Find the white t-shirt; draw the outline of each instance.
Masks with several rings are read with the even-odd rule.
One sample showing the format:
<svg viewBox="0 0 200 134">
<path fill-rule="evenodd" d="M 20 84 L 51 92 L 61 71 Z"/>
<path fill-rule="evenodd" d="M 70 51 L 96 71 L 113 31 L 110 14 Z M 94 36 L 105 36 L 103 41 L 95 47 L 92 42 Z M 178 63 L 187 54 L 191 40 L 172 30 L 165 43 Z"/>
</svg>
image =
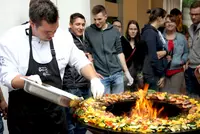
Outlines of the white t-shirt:
<svg viewBox="0 0 200 134">
<path fill-rule="evenodd" d="M 21 25 L 13 28 L 6 32 L 0 39 L 0 81 L 3 85 L 8 87 L 11 90 L 9 91 L 13 90 L 12 85 L 11 87 L 11 82 L 13 78 L 20 74 L 25 76 L 28 69 L 29 57 L 30 50 L 29 39 L 28 35 L 26 35 L 25 30 L 25 29 L 29 27 L 29 23 L 25 25 Z M 62 30 L 58 28 L 53 38 L 54 50 L 55 48 L 57 62 L 59 67 L 61 79 L 63 78 L 65 68 L 67 64 L 72 65 L 70 66 L 75 66 L 80 73 L 80 69 L 85 66 L 91 63 L 90 62 L 89 60 L 88 60 L 83 52 L 77 48 L 73 41 L 71 34 L 67 31 Z M 38 38 L 34 36 L 32 38 L 32 45 L 33 57 L 36 62 L 43 64 L 43 63 L 47 63 L 51 61 L 52 57 L 50 50 L 50 46 L 49 41 L 42 41 Z"/>
</svg>

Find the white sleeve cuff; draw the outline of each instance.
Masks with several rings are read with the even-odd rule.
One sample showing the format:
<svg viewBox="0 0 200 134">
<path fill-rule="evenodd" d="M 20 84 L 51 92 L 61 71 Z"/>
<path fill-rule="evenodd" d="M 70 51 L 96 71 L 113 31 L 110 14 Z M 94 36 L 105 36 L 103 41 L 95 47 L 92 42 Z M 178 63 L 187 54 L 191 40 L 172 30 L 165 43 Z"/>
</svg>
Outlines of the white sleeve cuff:
<svg viewBox="0 0 200 134">
<path fill-rule="evenodd" d="M 4 80 L 3 78 L 3 82 L 2 82 L 5 87 L 6 85 L 9 89 L 9 91 L 15 90 L 17 90 L 13 88 L 11 83 L 14 78 L 18 75 L 20 75 L 20 74 L 16 72 L 17 73 L 9 73 L 9 76 L 8 74 Z"/>
</svg>

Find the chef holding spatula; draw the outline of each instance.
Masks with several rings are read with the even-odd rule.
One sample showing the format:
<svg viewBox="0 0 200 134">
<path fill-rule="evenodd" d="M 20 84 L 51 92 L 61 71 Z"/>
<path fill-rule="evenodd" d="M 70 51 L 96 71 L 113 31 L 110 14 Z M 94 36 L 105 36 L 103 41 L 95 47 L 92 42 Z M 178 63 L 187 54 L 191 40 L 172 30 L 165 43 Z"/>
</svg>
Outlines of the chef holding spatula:
<svg viewBox="0 0 200 134">
<path fill-rule="evenodd" d="M 29 94 L 23 90 L 25 81 L 19 78 L 22 77 L 27 78 L 38 83 L 45 83 L 61 89 L 62 80 L 65 68 L 68 64 L 76 67 L 77 70 L 85 77 L 91 81 L 91 88 L 94 98 L 99 98 L 103 95 L 104 87 L 96 76 L 96 74 L 93 68 L 83 52 L 78 49 L 74 44 L 70 33 L 63 31 L 59 28 L 58 17 L 59 19 L 58 11 L 54 4 L 50 1 L 44 0 L 40 0 L 30 5 L 29 14 L 30 20 L 28 24 L 15 27 L 11 29 L 3 35 L 0 41 L 0 81 L 9 88 L 8 120 L 8 129 L 10 134 L 66 134 L 66 129 L 64 113 L 62 107 L 33 95 Z"/>
</svg>

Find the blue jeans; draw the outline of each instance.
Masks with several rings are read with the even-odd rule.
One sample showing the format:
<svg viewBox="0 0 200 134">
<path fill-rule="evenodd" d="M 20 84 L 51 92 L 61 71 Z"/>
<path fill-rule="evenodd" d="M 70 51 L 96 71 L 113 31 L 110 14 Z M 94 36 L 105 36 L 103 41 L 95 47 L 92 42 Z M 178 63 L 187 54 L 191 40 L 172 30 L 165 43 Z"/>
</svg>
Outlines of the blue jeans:
<svg viewBox="0 0 200 134">
<path fill-rule="evenodd" d="M 119 93 L 124 92 L 124 83 L 123 72 L 121 71 L 116 73 L 115 74 L 108 77 L 104 77 L 104 79 L 101 79 L 101 81 L 105 88 L 105 92 L 103 93 L 108 94 Z"/>
<path fill-rule="evenodd" d="M 200 95 L 200 91 L 199 88 L 200 90 L 200 85 L 197 80 L 194 74 L 194 71 L 195 69 L 188 67 L 187 71 L 186 69 L 185 71 L 185 75 L 186 89 L 188 95 Z"/>
<path fill-rule="evenodd" d="M 68 132 L 68 134 L 85 134 L 87 130 L 86 127 L 78 123 L 73 121 L 73 113 L 71 109 L 67 107 L 66 110 L 66 117 Z M 85 99 L 89 97 L 89 91 L 91 90 L 87 89 L 83 88 L 84 89 L 77 88 L 75 89 L 67 89 L 66 91 L 75 95 L 80 96 L 78 97 L 83 97 Z"/>
<path fill-rule="evenodd" d="M 0 116 L 0 134 L 3 134 L 4 128 L 3 119 L 2 121 L 2 116 Z"/>
</svg>

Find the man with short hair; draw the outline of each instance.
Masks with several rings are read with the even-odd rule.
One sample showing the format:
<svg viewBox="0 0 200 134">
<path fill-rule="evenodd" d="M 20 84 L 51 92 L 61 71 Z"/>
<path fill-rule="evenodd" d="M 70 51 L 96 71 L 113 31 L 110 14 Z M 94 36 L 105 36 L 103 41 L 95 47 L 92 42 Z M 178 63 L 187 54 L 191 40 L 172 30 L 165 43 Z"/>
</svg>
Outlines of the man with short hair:
<svg viewBox="0 0 200 134">
<path fill-rule="evenodd" d="M 200 32 L 200 1 L 196 1 L 192 3 L 190 9 L 190 16 L 193 23 L 190 27 L 189 30 L 189 36 L 190 34 L 189 41 L 189 48 L 188 65 L 188 69 L 186 69 L 185 73 L 187 74 L 186 83 L 186 87 L 188 94 L 191 94 L 200 95 L 200 85 L 197 80 L 194 73 L 195 69 L 199 64 L 200 66 L 200 40 L 199 36 Z"/>
<path fill-rule="evenodd" d="M 85 99 L 89 97 L 89 88 L 90 84 L 88 80 L 78 73 L 78 72 L 75 67 L 71 67 L 68 65 L 65 70 L 65 72 L 63 82 L 63 90 L 64 90 L 80 97 L 82 97 Z M 86 52 L 86 47 L 84 43 L 83 36 L 83 35 L 85 28 L 86 21 L 84 16 L 82 14 L 78 13 L 75 13 L 70 16 L 70 20 L 69 27 L 70 25 L 69 31 L 71 34 L 73 38 L 75 45 L 81 50 L 88 56 L 90 55 Z M 73 112 L 72 114 L 70 108 L 66 108 L 67 122 L 68 130 L 68 134 L 85 134 L 86 130 L 86 128 L 75 122 L 73 122 Z"/>
<path fill-rule="evenodd" d="M 122 24 L 120 20 L 116 19 L 112 22 L 112 25 L 119 30 L 120 34 L 122 34 Z"/>
<path fill-rule="evenodd" d="M 124 73 L 128 80 L 128 84 L 131 85 L 133 84 L 133 79 L 130 74 L 127 67 L 122 49 L 119 31 L 110 24 L 106 22 L 107 18 L 107 13 L 105 7 L 101 5 L 97 5 L 93 7 L 92 12 L 94 19 L 94 24 L 93 24 L 86 28 L 85 33 L 85 37 L 89 50 L 93 57 L 94 61 L 93 60 L 94 66 L 98 75 L 105 87 L 105 93 L 120 93 L 124 91 L 124 84 L 122 68 L 123 68 Z"/>
<path fill-rule="evenodd" d="M 85 54 L 74 45 L 73 39 L 69 32 L 64 31 L 59 28 L 59 16 L 57 8 L 51 1 L 45 0 L 40 0 L 31 4 L 29 10 L 29 16 L 30 20 L 28 24 L 17 26 L 7 31 L 0 39 L 0 82 L 9 88 L 8 120 L 8 126 L 9 134 L 66 134 L 66 119 L 63 107 L 60 106 L 28 93 L 24 91 L 24 81 L 21 77 L 30 79 L 41 84 L 42 82 L 61 89 L 62 87 L 62 81 L 65 68 L 68 64 L 75 67 L 79 73 L 80 73 L 91 82 L 91 90 L 94 98 L 98 99 L 103 95 L 104 87 L 96 75 L 96 73 L 92 66 L 90 61 L 86 58 Z"/>
</svg>

